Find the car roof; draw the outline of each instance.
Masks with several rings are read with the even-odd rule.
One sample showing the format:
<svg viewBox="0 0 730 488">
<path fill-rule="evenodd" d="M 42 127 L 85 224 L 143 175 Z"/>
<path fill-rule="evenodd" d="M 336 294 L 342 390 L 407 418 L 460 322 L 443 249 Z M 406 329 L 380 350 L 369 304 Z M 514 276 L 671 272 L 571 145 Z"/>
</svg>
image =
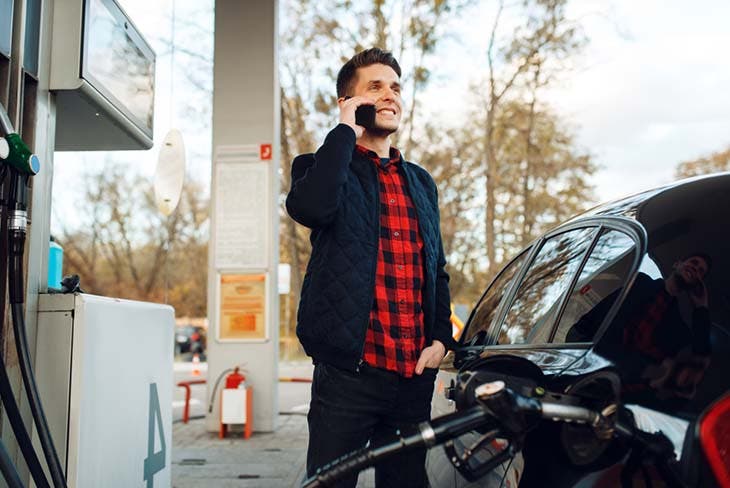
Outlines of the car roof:
<svg viewBox="0 0 730 488">
<path fill-rule="evenodd" d="M 727 227 L 730 222 L 730 172 L 720 172 L 680 180 L 599 205 L 580 214 L 561 224 L 558 228 L 574 223 L 589 217 L 618 216 L 632 219 L 640 223 L 646 231 L 648 239 L 648 254 L 665 275 L 676 262 L 687 257 L 687 251 L 708 254 L 712 259 L 712 268 L 705 280 L 710 293 L 710 299 L 720 303 L 730 303 L 730 296 L 726 292 L 730 287 L 730 274 L 722 271 L 730 269 L 730 255 L 727 251 L 728 244 Z M 713 320 L 730 328 L 730 317 L 713 315 Z"/>
<path fill-rule="evenodd" d="M 726 187 L 730 182 L 730 171 L 697 176 L 680 180 L 635 193 L 627 196 L 597 205 L 569 219 L 561 225 L 590 216 L 603 215 L 618 215 L 636 219 L 640 208 L 650 200 L 661 195 L 668 196 L 689 187 L 713 187 L 717 185 Z"/>
</svg>

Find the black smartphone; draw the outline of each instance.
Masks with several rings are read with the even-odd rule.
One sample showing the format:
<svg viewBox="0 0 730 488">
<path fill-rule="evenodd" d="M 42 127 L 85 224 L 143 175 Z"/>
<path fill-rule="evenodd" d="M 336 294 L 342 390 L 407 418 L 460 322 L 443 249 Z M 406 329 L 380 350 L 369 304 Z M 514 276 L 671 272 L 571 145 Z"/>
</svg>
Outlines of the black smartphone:
<svg viewBox="0 0 730 488">
<path fill-rule="evenodd" d="M 364 127 L 367 129 L 373 128 L 375 123 L 376 110 L 374 105 L 360 105 L 355 112 L 356 120 L 356 124 Z M 345 99 L 351 98 L 349 95 Z"/>
<path fill-rule="evenodd" d="M 356 124 L 365 127 L 366 129 L 370 129 L 374 127 L 375 123 L 376 110 L 374 105 L 362 105 L 357 108 L 355 113 L 356 119 Z"/>
</svg>

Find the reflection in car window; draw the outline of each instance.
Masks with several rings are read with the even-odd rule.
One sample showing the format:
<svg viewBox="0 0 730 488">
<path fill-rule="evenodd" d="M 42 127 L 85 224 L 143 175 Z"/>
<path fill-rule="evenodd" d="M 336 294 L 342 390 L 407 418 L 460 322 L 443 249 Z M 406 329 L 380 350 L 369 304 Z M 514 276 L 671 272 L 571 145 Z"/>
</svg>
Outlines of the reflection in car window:
<svg viewBox="0 0 730 488">
<path fill-rule="evenodd" d="M 613 321 L 602 335 L 595 347 L 596 352 L 613 361 L 621 373 L 625 403 L 638 403 L 644 406 L 688 418 L 694 417 L 728 389 L 730 365 L 730 256 L 728 252 L 730 211 L 730 177 L 726 176 L 692 182 L 676 190 L 662 192 L 645 202 L 637 213 L 637 219 L 645 229 L 648 238 L 647 253 L 652 262 L 645 258 L 632 287 Z M 700 254 L 705 256 L 706 271 L 692 263 Z M 636 333 L 637 326 L 643 326 L 641 335 Z"/>
<path fill-rule="evenodd" d="M 463 343 L 466 344 L 478 335 L 482 336 L 480 342 L 481 344 L 486 335 L 495 318 L 495 314 L 507 290 L 520 269 L 526 257 L 529 253 L 529 248 L 510 263 L 498 276 L 493 282 L 479 303 L 475 312 L 467 327 Z"/>
<path fill-rule="evenodd" d="M 655 260 L 651 258 L 649 254 L 646 254 L 642 260 L 639 268 L 639 272 L 644 274 L 654 279 L 658 279 L 662 278 L 662 275 Z"/>
<path fill-rule="evenodd" d="M 543 331 L 549 332 L 560 302 L 580 264 L 583 256 L 590 243 L 595 232 L 595 228 L 581 228 L 553 236 L 544 243 L 521 284 L 514 300 L 501 327 L 498 340 L 498 344 L 513 344 L 547 342 Z"/>
<path fill-rule="evenodd" d="M 628 278 L 634 257 L 636 244 L 633 239 L 624 233 L 616 230 L 605 230 L 599 238 L 584 267 L 574 290 L 567 304 L 553 341 L 558 343 L 569 342 L 589 342 L 597 330 L 579 334 L 575 330 L 571 333 L 570 329 L 580 318 L 595 308 L 605 298 L 621 287 Z M 594 318 L 596 330 L 599 326 L 613 301 L 599 316 Z"/>
</svg>

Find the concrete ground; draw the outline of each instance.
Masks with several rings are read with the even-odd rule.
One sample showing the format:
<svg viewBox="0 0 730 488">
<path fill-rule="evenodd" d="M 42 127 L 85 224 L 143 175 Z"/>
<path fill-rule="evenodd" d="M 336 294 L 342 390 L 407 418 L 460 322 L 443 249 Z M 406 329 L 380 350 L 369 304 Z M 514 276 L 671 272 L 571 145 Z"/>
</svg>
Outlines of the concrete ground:
<svg viewBox="0 0 730 488">
<path fill-rule="evenodd" d="M 178 423 L 173 427 L 172 475 L 174 488 L 199 487 L 255 487 L 260 488 L 287 487 L 299 487 L 304 474 L 307 438 L 306 416 L 301 415 L 282 415 L 279 420 L 279 429 L 273 433 L 254 433 L 250 439 L 246 440 L 230 437 L 223 440 L 219 439 L 216 433 L 210 433 L 205 430 L 204 419 L 194 420 L 186 424 Z"/>
<path fill-rule="evenodd" d="M 300 383 L 281 382 L 279 386 L 280 406 L 279 427 L 274 433 L 254 433 L 248 441 L 231 433 L 226 439 L 219 439 L 217 433 L 206 431 L 204 419 L 193 419 L 187 425 L 176 421 L 173 426 L 172 473 L 172 488 L 231 488 L 235 487 L 276 488 L 299 488 L 304 477 L 308 434 L 305 408 L 309 401 L 309 385 Z M 311 377 L 311 363 L 280 364 L 280 377 Z M 374 488 L 373 470 L 369 470 L 360 474 L 358 488 Z M 196 405 L 202 410 L 203 405 Z"/>
</svg>

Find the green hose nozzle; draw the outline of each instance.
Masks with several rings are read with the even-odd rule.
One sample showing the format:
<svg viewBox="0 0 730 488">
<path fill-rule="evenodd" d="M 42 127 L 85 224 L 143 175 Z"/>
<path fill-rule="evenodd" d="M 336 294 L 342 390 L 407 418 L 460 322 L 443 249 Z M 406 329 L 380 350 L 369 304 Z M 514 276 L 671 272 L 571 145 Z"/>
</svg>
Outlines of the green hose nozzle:
<svg viewBox="0 0 730 488">
<path fill-rule="evenodd" d="M 40 161 L 37 155 L 33 154 L 17 133 L 6 134 L 4 138 L 9 147 L 9 152 L 4 161 L 23 173 L 31 175 L 37 174 L 40 170 Z"/>
<path fill-rule="evenodd" d="M 0 133 L 0 161 L 6 162 L 24 174 L 31 175 L 37 174 L 40 170 L 40 161 L 38 157 L 30 151 L 28 147 L 13 128 L 11 121 L 4 106 L 0 102 L 0 129 L 3 129 Z"/>
</svg>

